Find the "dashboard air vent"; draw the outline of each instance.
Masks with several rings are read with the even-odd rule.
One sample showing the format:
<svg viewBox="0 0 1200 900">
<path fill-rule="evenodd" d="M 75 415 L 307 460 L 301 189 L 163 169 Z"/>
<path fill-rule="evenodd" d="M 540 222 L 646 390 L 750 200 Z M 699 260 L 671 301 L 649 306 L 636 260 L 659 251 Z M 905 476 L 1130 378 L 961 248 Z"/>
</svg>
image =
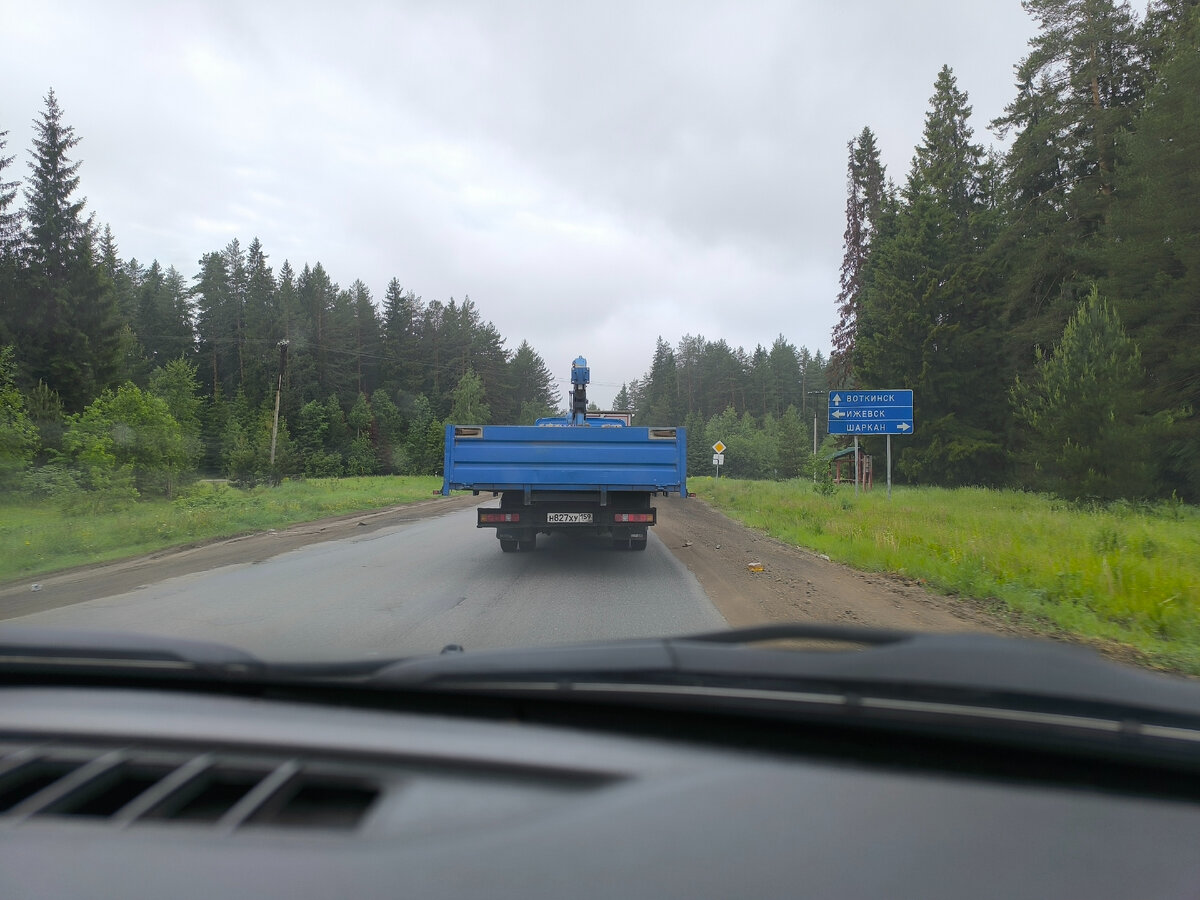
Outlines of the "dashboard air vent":
<svg viewBox="0 0 1200 900">
<path fill-rule="evenodd" d="M 307 759 L 216 753 L 193 754 L 135 748 L 106 749 L 44 746 L 0 746 L 0 825 L 56 817 L 126 826 L 142 822 L 180 822 L 205 825 L 224 831 L 253 827 L 349 830 L 357 827 L 385 789 L 378 775 L 369 768 Z"/>
</svg>

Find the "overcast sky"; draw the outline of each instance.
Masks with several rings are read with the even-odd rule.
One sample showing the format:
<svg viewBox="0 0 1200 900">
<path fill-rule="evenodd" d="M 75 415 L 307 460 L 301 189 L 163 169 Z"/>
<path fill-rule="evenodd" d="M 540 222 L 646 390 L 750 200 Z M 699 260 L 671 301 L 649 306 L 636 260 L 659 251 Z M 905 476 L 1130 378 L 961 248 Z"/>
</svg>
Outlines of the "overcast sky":
<svg viewBox="0 0 1200 900">
<path fill-rule="evenodd" d="M 561 380 L 576 354 L 588 356 L 595 381 L 591 397 L 606 406 L 620 384 L 645 372 L 658 334 L 673 344 L 689 332 L 753 349 L 782 333 L 795 344 L 829 353 L 844 229 L 846 143 L 868 124 L 877 134 L 890 177 L 904 181 L 939 67 L 949 63 L 972 102 L 977 140 L 993 143 L 987 124 L 1014 95 L 1012 72 L 1035 28 L 1016 0 L 794 0 L 790 2 L 546 2 L 100 3 L 0 0 L 0 122 L 16 178 L 26 175 L 33 122 L 50 87 L 82 142 L 75 150 L 89 211 L 114 230 L 123 257 L 175 266 L 190 279 L 202 253 L 259 236 L 274 266 L 321 262 L 341 286 L 362 278 L 379 302 L 392 276 L 426 300 L 470 297 L 514 347 L 527 338 Z"/>
</svg>

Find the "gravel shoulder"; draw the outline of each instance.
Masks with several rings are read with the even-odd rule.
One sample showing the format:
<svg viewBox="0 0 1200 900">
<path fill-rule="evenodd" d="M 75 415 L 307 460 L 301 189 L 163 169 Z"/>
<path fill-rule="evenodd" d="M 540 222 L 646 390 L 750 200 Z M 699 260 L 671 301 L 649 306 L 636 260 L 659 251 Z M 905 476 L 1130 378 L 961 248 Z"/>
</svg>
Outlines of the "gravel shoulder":
<svg viewBox="0 0 1200 900">
<path fill-rule="evenodd" d="M 845 624 L 932 632 L 981 631 L 1015 634 L 1023 631 L 988 613 L 979 603 L 934 593 L 917 582 L 883 574 L 862 572 L 834 562 L 821 555 L 783 543 L 732 520 L 698 498 L 657 498 L 658 522 L 654 531 L 672 552 L 694 574 L 731 627 L 789 621 Z M 762 572 L 751 572 L 751 563 L 761 564 Z"/>
</svg>

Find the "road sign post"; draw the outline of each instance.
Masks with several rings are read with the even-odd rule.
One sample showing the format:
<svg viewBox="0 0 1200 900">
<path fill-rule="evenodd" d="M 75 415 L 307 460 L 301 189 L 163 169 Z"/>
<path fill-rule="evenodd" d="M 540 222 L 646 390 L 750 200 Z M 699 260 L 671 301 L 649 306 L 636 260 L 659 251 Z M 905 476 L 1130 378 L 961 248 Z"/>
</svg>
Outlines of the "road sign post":
<svg viewBox="0 0 1200 900">
<path fill-rule="evenodd" d="M 829 434 L 853 434 L 855 441 L 855 492 L 858 493 L 859 466 L 858 437 L 865 435 L 884 435 L 887 441 L 887 479 L 889 500 L 891 496 L 891 435 L 896 434 L 906 435 L 914 433 L 913 394 L 912 389 L 883 389 L 879 390 L 829 391 Z"/>
<path fill-rule="evenodd" d="M 891 498 L 892 487 L 891 470 L 891 436 L 889 433 L 886 438 L 887 472 L 887 496 L 890 501 Z"/>
<path fill-rule="evenodd" d="M 724 451 L 727 447 L 719 439 L 712 447 L 714 452 L 713 461 L 716 473 L 715 477 L 719 479 L 720 466 L 724 463 Z"/>
</svg>

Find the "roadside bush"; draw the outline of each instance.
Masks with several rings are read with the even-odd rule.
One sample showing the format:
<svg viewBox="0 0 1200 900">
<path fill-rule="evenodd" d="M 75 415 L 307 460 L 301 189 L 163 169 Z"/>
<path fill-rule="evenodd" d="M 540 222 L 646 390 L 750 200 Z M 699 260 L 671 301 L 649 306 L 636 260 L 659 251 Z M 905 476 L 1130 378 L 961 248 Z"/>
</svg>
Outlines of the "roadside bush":
<svg viewBox="0 0 1200 900">
<path fill-rule="evenodd" d="M 313 451 L 306 457 L 304 468 L 304 476 L 312 478 L 320 478 L 341 477 L 344 473 L 343 462 L 339 453 L 325 451 Z"/>
<path fill-rule="evenodd" d="M 280 417 L 276 444 L 275 463 L 271 463 L 271 437 L 273 425 L 273 412 L 268 408 L 254 414 L 248 414 L 249 424 L 244 425 L 236 417 L 231 417 L 225 429 L 223 452 L 224 472 L 230 483 L 238 487 L 248 488 L 263 484 L 278 485 L 285 474 L 292 473 L 296 462 L 286 422 Z"/>
<path fill-rule="evenodd" d="M 34 456 L 38 443 L 38 432 L 27 412 L 25 400 L 15 386 L 15 369 L 12 347 L 0 348 L 0 488 L 5 488 L 19 482 L 23 471 L 28 467 Z"/>
<path fill-rule="evenodd" d="M 347 455 L 345 470 L 347 475 L 354 476 L 364 476 L 378 474 L 378 460 L 373 446 L 368 435 L 362 434 L 352 440 Z"/>
<path fill-rule="evenodd" d="M 170 413 L 165 401 L 127 383 L 114 392 L 105 391 L 79 415 L 71 416 L 64 440 L 64 450 L 80 470 L 82 487 L 98 493 L 114 492 L 119 496 L 127 495 L 129 488 L 135 488 L 134 495 L 142 491 L 171 496 L 183 480 L 193 474 L 192 457 L 185 445 L 183 430 Z"/>
<path fill-rule="evenodd" d="M 244 505 L 245 501 L 242 495 L 237 491 L 224 484 L 215 484 L 199 482 L 180 494 L 172 503 L 175 508 L 185 510 L 233 509 Z"/>
<path fill-rule="evenodd" d="M 45 465 L 32 468 L 23 473 L 21 489 L 32 498 L 41 499 L 60 500 L 82 490 L 78 474 L 70 468 L 59 463 L 50 463 Z"/>
<path fill-rule="evenodd" d="M 836 446 L 833 439 L 827 436 L 816 454 L 809 454 L 807 469 L 812 481 L 812 488 L 814 492 L 824 496 L 832 496 L 836 490 L 831 469 L 832 456 L 836 451 Z"/>
</svg>

